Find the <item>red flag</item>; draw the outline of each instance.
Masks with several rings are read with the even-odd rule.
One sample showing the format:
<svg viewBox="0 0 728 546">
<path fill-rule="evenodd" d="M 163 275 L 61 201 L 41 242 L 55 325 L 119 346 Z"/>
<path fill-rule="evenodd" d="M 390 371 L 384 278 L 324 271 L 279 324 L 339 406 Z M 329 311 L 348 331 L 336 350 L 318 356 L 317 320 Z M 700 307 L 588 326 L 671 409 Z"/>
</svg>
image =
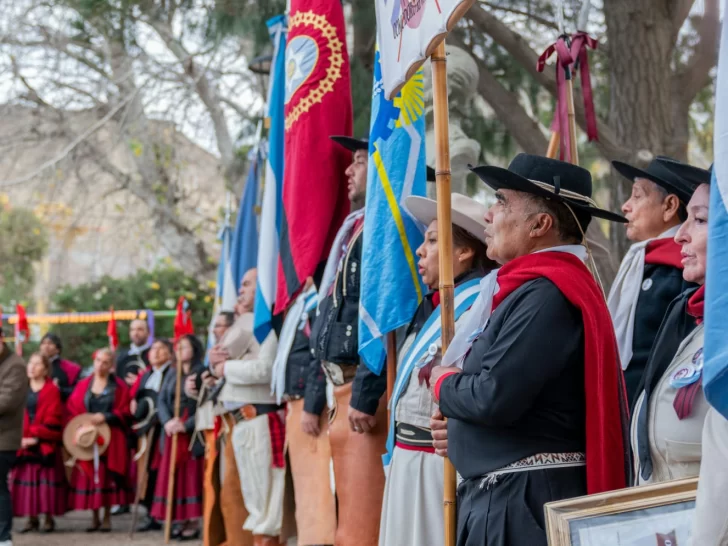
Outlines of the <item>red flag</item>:
<svg viewBox="0 0 728 546">
<path fill-rule="evenodd" d="M 16 353 L 20 356 L 22 356 L 22 344 L 30 337 L 30 333 L 27 318 L 26 311 L 23 305 L 18 304 L 16 305 L 17 321 L 15 326 L 16 348 Z"/>
<path fill-rule="evenodd" d="M 177 304 L 177 308 L 174 323 L 174 338 L 175 342 L 181 337 L 188 334 L 194 334 L 194 327 L 192 322 L 191 311 L 189 304 L 184 296 L 180 296 Z"/>
<path fill-rule="evenodd" d="M 114 312 L 114 308 L 112 305 L 110 308 L 110 319 L 107 325 L 107 334 L 109 341 L 109 346 L 113 352 L 116 350 L 119 344 L 119 340 L 116 321 L 115 320 Z"/>
<path fill-rule="evenodd" d="M 285 152 L 281 233 L 275 313 L 281 312 L 301 289 L 307 277 L 312 276 L 320 263 L 326 259 L 338 229 L 350 210 L 344 173 L 351 160 L 351 154 L 329 139 L 333 135 L 351 136 L 353 130 L 350 74 L 343 9 L 340 0 L 291 0 L 289 30 L 286 49 Z"/>
</svg>

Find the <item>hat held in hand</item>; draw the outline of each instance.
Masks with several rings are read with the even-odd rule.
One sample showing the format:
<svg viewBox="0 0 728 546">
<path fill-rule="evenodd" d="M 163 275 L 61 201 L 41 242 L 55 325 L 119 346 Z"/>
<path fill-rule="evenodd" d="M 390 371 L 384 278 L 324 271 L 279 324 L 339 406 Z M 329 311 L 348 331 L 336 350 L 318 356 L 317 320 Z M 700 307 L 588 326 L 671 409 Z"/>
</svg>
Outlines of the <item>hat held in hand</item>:
<svg viewBox="0 0 728 546">
<path fill-rule="evenodd" d="M 105 423 L 98 425 L 94 425 L 91 421 L 94 415 L 90 413 L 86 413 L 77 416 L 72 419 L 65 428 L 63 434 L 63 445 L 69 453 L 74 461 L 91 461 L 94 457 L 94 448 L 96 445 L 98 456 L 102 455 L 108 448 L 110 443 L 111 433 L 110 427 Z"/>
</svg>

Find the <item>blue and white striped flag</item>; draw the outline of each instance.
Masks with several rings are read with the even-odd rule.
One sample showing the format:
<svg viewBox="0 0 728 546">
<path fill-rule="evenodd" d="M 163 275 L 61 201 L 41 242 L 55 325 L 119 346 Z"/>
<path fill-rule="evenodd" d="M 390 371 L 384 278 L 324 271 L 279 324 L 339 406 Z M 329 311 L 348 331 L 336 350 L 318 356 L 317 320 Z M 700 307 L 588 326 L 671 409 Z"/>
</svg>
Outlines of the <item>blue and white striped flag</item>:
<svg viewBox="0 0 728 546">
<path fill-rule="evenodd" d="M 213 329 L 215 320 L 218 313 L 223 310 L 232 311 L 236 301 L 237 295 L 237 288 L 233 279 L 231 260 L 232 235 L 229 223 L 229 211 L 225 217 L 224 224 L 219 233 L 218 238 L 222 244 L 222 249 L 216 279 L 215 296 L 213 306 L 213 311 L 210 323 L 208 327 L 207 346 L 208 351 L 205 354 L 205 363 L 208 364 L 208 353 L 216 341 L 214 338 Z"/>
<path fill-rule="evenodd" d="M 275 303 L 281 222 L 283 213 L 282 196 L 284 157 L 284 125 L 285 73 L 285 53 L 287 20 L 283 14 L 267 21 L 269 32 L 274 45 L 274 50 L 269 83 L 268 114 L 270 121 L 268 137 L 268 149 L 262 205 L 257 273 L 257 285 L 254 312 L 254 334 L 261 343 L 272 329 L 272 310 Z"/>
<path fill-rule="evenodd" d="M 375 56 L 374 78 L 369 145 L 369 157 L 361 274 L 361 294 L 359 314 L 359 353 L 367 366 L 377 374 L 383 369 L 386 354 L 383 336 L 410 321 L 423 295 L 423 286 L 417 269 L 415 252 L 423 239 L 420 229 L 404 208 L 404 200 L 411 195 L 425 196 L 426 190 L 425 126 L 424 111 L 424 78 L 421 70 L 415 74 L 392 101 L 386 100 L 383 90 L 379 50 Z"/>
<path fill-rule="evenodd" d="M 723 24 L 716 90 L 714 149 L 714 164 L 710 195 L 709 226 L 705 305 L 704 391 L 707 399 L 724 417 L 728 418 L 728 323 L 726 319 L 728 315 L 728 26 Z"/>
</svg>

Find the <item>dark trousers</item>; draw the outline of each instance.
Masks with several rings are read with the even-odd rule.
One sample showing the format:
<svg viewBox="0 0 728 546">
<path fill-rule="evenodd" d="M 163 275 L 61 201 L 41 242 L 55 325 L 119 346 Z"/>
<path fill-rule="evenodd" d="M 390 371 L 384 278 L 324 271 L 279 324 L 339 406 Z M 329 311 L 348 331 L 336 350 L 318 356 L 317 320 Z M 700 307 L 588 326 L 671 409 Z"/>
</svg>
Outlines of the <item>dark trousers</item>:
<svg viewBox="0 0 728 546">
<path fill-rule="evenodd" d="M 150 512 L 154 497 L 154 493 L 156 486 L 158 471 L 149 469 L 147 479 L 147 485 L 145 494 L 143 498 L 141 499 L 140 503 Z"/>
<path fill-rule="evenodd" d="M 12 521 L 12 504 L 8 484 L 8 476 L 16 457 L 16 451 L 0 451 L 0 542 L 8 541 L 11 539 Z"/>
<path fill-rule="evenodd" d="M 547 546 L 544 511 L 543 507 L 545 503 L 586 494 L 586 479 L 584 466 L 546 470 L 539 470 L 501 475 L 495 484 L 486 484 L 482 478 L 464 480 L 457 490 L 457 546 Z"/>
</svg>

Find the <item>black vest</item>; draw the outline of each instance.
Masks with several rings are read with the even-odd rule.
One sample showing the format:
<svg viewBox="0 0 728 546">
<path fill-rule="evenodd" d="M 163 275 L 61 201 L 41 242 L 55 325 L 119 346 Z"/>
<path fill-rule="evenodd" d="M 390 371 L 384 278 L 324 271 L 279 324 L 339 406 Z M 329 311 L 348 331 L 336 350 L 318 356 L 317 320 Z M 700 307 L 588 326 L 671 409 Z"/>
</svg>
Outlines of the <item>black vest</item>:
<svg viewBox="0 0 728 546">
<path fill-rule="evenodd" d="M 338 364 L 359 364 L 358 345 L 358 317 L 360 294 L 360 277 L 363 237 L 360 229 L 349 245 L 340 270 L 337 272 L 333 287 L 333 292 L 322 301 L 317 311 L 317 317 L 312 328 L 311 337 L 311 348 L 312 356 L 317 359 Z"/>
</svg>

